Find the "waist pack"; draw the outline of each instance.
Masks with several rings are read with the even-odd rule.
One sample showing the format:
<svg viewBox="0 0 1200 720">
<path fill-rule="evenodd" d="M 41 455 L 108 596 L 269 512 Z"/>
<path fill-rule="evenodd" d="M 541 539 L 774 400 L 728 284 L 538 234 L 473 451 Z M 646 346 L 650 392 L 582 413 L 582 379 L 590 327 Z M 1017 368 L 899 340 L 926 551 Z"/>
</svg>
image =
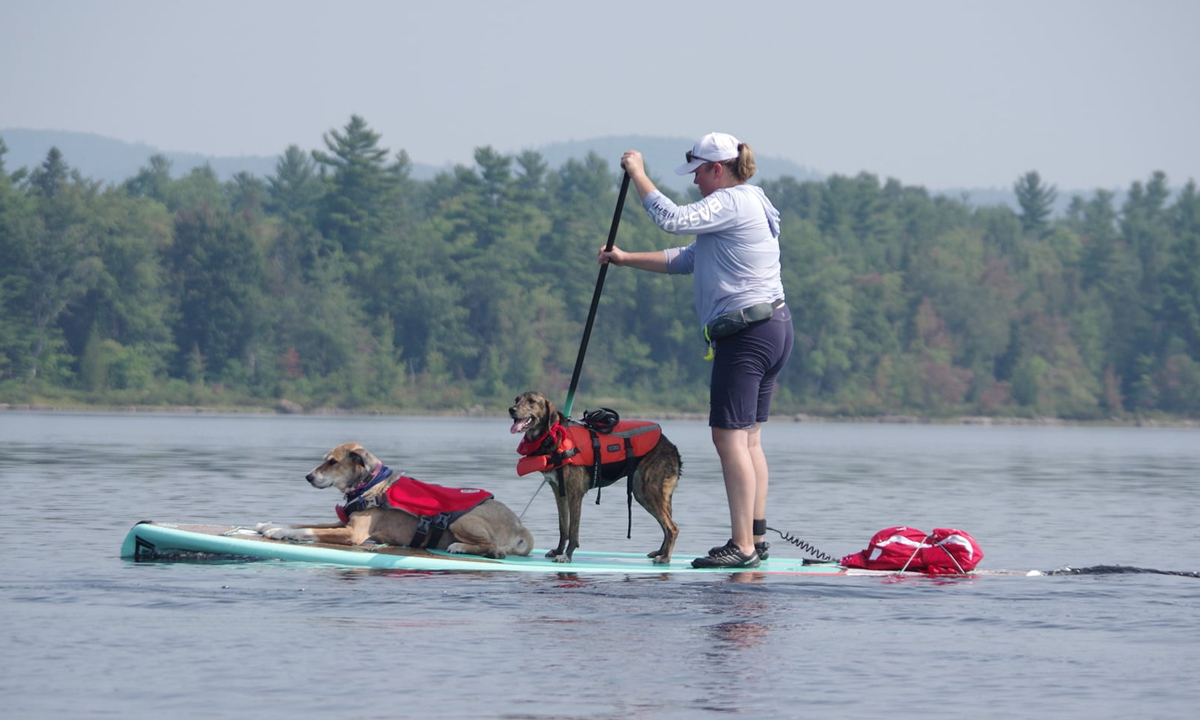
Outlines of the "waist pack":
<svg viewBox="0 0 1200 720">
<path fill-rule="evenodd" d="M 932 574 L 958 574 L 972 571 L 983 557 L 983 552 L 972 536 L 963 530 L 938 528 L 929 534 L 917 529 L 901 526 L 884 529 L 878 532 L 871 538 L 866 549 L 841 559 L 840 564 L 845 567 L 878 570 L 911 571 Z"/>
<path fill-rule="evenodd" d="M 775 308 L 783 305 L 783 300 L 779 300 L 772 303 L 761 303 L 721 315 L 706 325 L 704 329 L 705 340 L 710 343 L 731 336 L 751 325 L 771 318 Z"/>
</svg>

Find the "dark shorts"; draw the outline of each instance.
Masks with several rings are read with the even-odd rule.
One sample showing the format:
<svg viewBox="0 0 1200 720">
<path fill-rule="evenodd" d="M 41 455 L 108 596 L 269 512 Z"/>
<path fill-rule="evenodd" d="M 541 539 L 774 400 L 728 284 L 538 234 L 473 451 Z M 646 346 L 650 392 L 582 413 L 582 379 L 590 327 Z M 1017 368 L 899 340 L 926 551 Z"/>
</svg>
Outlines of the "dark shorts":
<svg viewBox="0 0 1200 720">
<path fill-rule="evenodd" d="M 772 318 L 751 326 L 740 332 L 716 342 L 710 387 L 710 427 L 726 429 L 745 429 L 768 420 L 770 402 L 774 391 L 776 378 L 792 351 L 794 336 L 791 313 L 787 305 L 775 309 Z"/>
</svg>

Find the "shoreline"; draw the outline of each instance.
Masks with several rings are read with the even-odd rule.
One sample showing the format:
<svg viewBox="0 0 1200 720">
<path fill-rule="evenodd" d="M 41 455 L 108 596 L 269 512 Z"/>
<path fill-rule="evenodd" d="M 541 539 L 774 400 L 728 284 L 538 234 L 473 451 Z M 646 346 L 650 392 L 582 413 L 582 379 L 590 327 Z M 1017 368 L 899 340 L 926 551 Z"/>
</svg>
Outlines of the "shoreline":
<svg viewBox="0 0 1200 720">
<path fill-rule="evenodd" d="M 457 410 L 419 411 L 348 410 L 339 408 L 324 408 L 304 409 L 294 403 L 283 402 L 274 407 L 145 406 L 60 406 L 43 403 L 0 403 L 0 412 L 19 412 L 81 414 L 110 414 L 114 413 L 196 415 L 282 415 L 327 416 L 505 418 L 505 413 L 490 412 L 480 406 Z M 1109 418 L 1101 420 L 1074 420 L 1052 417 L 985 416 L 968 415 L 937 418 L 903 414 L 886 414 L 870 416 L 822 416 L 805 413 L 789 413 L 772 416 L 772 422 L 830 424 L 962 425 L 989 426 L 1069 427 L 1119 427 L 1200 429 L 1200 420 L 1187 418 Z M 705 421 L 707 413 L 661 412 L 639 414 L 642 419 L 664 421 Z"/>
</svg>

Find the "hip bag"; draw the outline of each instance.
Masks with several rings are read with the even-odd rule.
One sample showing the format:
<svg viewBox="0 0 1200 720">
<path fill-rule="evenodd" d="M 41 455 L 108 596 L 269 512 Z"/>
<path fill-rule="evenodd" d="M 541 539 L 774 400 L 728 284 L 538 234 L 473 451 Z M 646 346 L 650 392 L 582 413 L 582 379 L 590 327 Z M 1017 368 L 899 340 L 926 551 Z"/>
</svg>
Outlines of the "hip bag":
<svg viewBox="0 0 1200 720">
<path fill-rule="evenodd" d="M 711 343 L 733 335 L 751 325 L 771 318 L 775 309 L 783 305 L 785 301 L 781 299 L 776 301 L 757 304 L 721 315 L 706 325 L 704 329 L 705 342 Z"/>
</svg>

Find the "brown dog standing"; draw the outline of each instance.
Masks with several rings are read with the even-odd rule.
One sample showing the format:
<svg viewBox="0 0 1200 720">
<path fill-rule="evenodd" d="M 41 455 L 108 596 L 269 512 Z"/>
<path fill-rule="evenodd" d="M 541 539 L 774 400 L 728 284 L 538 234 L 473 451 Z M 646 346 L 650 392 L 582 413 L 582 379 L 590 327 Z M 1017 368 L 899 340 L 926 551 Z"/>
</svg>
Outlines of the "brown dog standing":
<svg viewBox="0 0 1200 720">
<path fill-rule="evenodd" d="M 315 525 L 282 527 L 269 523 L 260 523 L 254 530 L 271 539 L 286 539 L 360 545 L 369 540 L 399 546 L 410 546 L 418 530 L 420 518 L 408 512 L 378 504 L 378 498 L 390 488 L 386 481 L 361 494 L 370 506 L 359 510 L 349 509 L 347 519 L 343 522 Z M 466 512 L 448 526 L 438 541 L 430 548 L 501 559 L 509 554 L 527 556 L 533 548 L 533 537 L 512 510 L 496 499 L 487 499 Z M 340 445 L 329 451 L 322 463 L 305 477 L 316 488 L 335 487 L 347 497 L 370 482 L 381 470 L 383 463 L 360 444 L 351 442 Z"/>
<path fill-rule="evenodd" d="M 679 530 L 672 517 L 672 497 L 681 472 L 681 459 L 676 447 L 662 434 L 655 446 L 645 455 L 640 457 L 629 480 L 632 497 L 654 517 L 663 530 L 664 537 L 660 548 L 647 554 L 657 564 L 668 564 Z M 555 490 L 560 536 L 558 546 L 546 554 L 557 562 L 571 562 L 573 553 L 579 546 L 579 526 L 583 496 L 593 487 L 593 471 L 590 467 L 566 465 L 561 468 L 564 488 L 558 488 L 559 470 L 546 471 L 544 475 Z M 565 418 L 544 394 L 530 391 L 519 395 L 508 411 L 513 422 L 510 433 L 523 433 L 527 444 L 539 442 L 551 432 L 551 428 L 564 422 Z"/>
</svg>

